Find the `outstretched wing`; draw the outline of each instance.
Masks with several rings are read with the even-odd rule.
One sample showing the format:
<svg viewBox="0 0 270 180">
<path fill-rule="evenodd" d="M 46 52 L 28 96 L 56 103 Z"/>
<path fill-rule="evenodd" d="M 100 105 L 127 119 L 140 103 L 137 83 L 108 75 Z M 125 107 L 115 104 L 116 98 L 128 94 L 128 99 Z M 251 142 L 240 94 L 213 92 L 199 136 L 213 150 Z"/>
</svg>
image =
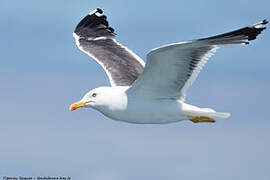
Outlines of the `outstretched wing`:
<svg viewBox="0 0 270 180">
<path fill-rule="evenodd" d="M 131 51 L 117 42 L 114 38 L 116 35 L 113 28 L 109 27 L 109 25 L 106 16 L 102 15 L 102 9 L 96 9 L 90 13 L 83 19 L 80 22 L 77 26 L 73 34 L 77 45 L 80 50 L 87 54 L 95 60 L 102 66 L 106 73 L 109 78 L 110 82 L 112 86 L 129 86 L 135 81 L 142 71 L 144 67 L 145 62 Z"/>
<path fill-rule="evenodd" d="M 185 100 L 186 89 L 194 82 L 200 71 L 206 62 L 220 45 L 241 44 L 248 44 L 248 41 L 256 39 L 256 36 L 262 32 L 267 27 L 260 27 L 264 24 L 267 24 L 266 19 L 256 24 L 231 32 L 207 38 L 184 42 L 167 45 L 154 49 L 148 53 L 146 65 L 142 73 L 132 86 L 128 90 L 128 94 L 133 95 L 140 96 L 144 98 L 169 98 Z"/>
</svg>

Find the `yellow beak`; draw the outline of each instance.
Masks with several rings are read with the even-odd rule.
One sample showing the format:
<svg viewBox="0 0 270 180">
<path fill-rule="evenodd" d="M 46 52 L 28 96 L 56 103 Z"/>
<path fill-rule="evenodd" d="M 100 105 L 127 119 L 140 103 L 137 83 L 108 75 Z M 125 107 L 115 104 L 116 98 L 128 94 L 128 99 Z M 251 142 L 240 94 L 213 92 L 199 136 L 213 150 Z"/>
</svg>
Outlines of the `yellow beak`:
<svg viewBox="0 0 270 180">
<path fill-rule="evenodd" d="M 69 111 L 73 111 L 77 109 L 78 108 L 83 107 L 87 104 L 84 102 L 82 102 L 78 101 L 70 105 L 69 109 L 71 110 Z"/>
</svg>

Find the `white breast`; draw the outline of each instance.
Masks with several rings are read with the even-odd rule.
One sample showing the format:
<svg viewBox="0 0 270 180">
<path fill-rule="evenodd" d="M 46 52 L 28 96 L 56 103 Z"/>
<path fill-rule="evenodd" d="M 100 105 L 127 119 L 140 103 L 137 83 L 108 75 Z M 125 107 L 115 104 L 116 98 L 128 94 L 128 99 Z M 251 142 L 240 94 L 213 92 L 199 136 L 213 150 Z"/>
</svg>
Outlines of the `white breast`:
<svg viewBox="0 0 270 180">
<path fill-rule="evenodd" d="M 101 112 L 112 119 L 122 121 L 133 123 L 148 124 L 153 124 L 157 123 L 157 124 L 174 122 L 186 119 L 186 117 L 181 114 L 182 105 L 181 101 L 169 100 L 152 100 L 138 99 L 131 97 L 126 96 L 126 100 L 124 97 L 125 103 L 121 102 L 122 105 L 118 107 L 114 105 L 112 108 L 105 109 Z M 123 104 L 124 104 L 126 105 L 124 107 Z"/>
</svg>

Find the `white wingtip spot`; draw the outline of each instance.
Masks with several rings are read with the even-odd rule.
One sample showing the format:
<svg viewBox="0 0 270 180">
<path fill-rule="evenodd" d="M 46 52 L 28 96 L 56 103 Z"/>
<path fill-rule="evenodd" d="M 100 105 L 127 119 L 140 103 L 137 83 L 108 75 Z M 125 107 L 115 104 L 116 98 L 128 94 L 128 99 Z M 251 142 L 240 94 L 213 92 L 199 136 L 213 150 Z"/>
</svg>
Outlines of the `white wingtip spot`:
<svg viewBox="0 0 270 180">
<path fill-rule="evenodd" d="M 253 26 L 256 28 L 261 28 L 262 26 L 262 24 L 258 24 L 258 25 Z"/>
<path fill-rule="evenodd" d="M 90 15 L 95 14 L 97 11 L 97 9 L 96 9 L 92 11 L 88 14 Z"/>
<path fill-rule="evenodd" d="M 98 12 L 98 9 L 96 9 L 92 11 L 88 14 L 91 15 L 96 14 L 98 16 L 102 15 Z"/>
<path fill-rule="evenodd" d="M 250 26 L 248 27 L 252 27 L 259 28 L 263 26 L 263 24 L 266 24 L 268 22 L 264 20 L 265 21 L 261 21 Z"/>
</svg>

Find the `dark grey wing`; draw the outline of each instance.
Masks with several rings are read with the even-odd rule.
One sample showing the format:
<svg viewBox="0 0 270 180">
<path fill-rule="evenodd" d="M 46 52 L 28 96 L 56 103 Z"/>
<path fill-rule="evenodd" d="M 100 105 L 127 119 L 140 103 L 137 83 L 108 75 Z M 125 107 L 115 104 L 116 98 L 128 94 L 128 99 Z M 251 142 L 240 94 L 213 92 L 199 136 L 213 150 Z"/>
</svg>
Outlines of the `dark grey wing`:
<svg viewBox="0 0 270 180">
<path fill-rule="evenodd" d="M 106 72 L 112 86 L 130 86 L 138 77 L 142 71 L 144 67 L 144 61 L 130 50 L 118 43 L 114 38 L 116 34 L 114 33 L 114 29 L 110 27 L 108 22 L 106 16 L 102 15 L 102 9 L 96 9 L 91 13 L 81 20 L 77 26 L 73 34 L 77 45 L 80 50 L 87 54 L 99 63 L 103 68 Z"/>
</svg>

